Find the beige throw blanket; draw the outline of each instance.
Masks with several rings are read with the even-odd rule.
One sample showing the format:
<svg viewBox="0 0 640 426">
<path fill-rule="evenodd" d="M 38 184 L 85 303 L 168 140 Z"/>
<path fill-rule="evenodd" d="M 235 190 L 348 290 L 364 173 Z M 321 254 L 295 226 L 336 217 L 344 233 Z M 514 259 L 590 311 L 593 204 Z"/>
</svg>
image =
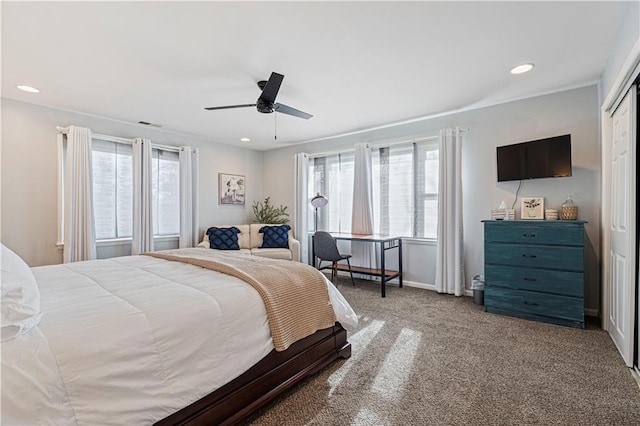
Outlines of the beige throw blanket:
<svg viewBox="0 0 640 426">
<path fill-rule="evenodd" d="M 171 261 L 177 261 L 195 265 L 237 277 L 254 287 L 263 299 L 266 309 L 275 349 L 283 352 L 293 343 L 320 330 L 333 326 L 335 322 L 335 314 L 331 304 L 324 276 L 311 266 L 293 261 L 268 259 L 250 255 L 228 254 L 215 250 L 207 250 L 200 247 L 144 253 L 146 255 Z"/>
</svg>

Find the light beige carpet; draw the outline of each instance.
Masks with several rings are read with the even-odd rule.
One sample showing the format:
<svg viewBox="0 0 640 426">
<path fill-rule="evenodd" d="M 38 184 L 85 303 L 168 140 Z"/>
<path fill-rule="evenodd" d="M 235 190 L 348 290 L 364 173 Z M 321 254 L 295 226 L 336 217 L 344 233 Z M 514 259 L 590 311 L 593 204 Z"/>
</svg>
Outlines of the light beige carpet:
<svg viewBox="0 0 640 426">
<path fill-rule="evenodd" d="M 623 362 L 607 333 L 594 325 L 582 330 L 487 314 L 468 297 L 458 298 L 420 289 L 389 287 L 385 300 L 380 297 L 379 284 L 358 280 L 354 289 L 348 279 L 341 279 L 338 287 L 361 318 L 358 331 L 349 335 L 353 348 L 352 359 L 337 362 L 298 385 L 254 415 L 247 423 L 257 425 L 600 425 L 640 425 L 640 388 Z"/>
</svg>

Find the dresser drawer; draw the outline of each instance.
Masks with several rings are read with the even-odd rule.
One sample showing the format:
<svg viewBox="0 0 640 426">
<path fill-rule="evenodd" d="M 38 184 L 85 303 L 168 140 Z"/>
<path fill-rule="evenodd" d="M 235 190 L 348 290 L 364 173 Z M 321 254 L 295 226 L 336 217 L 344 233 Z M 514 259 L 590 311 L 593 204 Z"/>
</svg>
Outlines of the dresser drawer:
<svg viewBox="0 0 640 426">
<path fill-rule="evenodd" d="M 573 272 L 506 266 L 486 264 L 485 267 L 485 286 L 500 287 L 549 293 L 582 298 L 584 292 L 583 288 L 584 276 L 583 272 Z"/>
<path fill-rule="evenodd" d="M 584 322 L 583 307 L 584 303 L 582 298 L 577 298 L 526 291 L 492 287 L 485 287 L 485 304 L 487 308 L 495 308 L 507 311 L 521 312 L 573 321 Z"/>
<path fill-rule="evenodd" d="M 535 268 L 547 268 L 580 272 L 584 270 L 583 250 L 582 247 L 547 246 L 489 243 L 485 243 L 485 264 L 508 265 Z"/>
<path fill-rule="evenodd" d="M 506 226 L 503 224 L 495 224 L 487 223 L 485 226 L 485 242 L 492 242 L 535 244 L 568 245 L 581 246 L 584 244 L 584 232 L 582 226 L 568 227 L 559 230 L 557 226 Z"/>
</svg>

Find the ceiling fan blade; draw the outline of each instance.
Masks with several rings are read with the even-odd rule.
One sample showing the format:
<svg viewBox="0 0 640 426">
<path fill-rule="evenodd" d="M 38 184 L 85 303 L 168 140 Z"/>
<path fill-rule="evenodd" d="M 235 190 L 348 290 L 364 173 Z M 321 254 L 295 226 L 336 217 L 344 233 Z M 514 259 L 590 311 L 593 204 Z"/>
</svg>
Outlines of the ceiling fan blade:
<svg viewBox="0 0 640 426">
<path fill-rule="evenodd" d="M 277 102 L 274 106 L 274 111 L 285 114 L 301 118 L 306 119 L 313 117 L 313 115 L 307 113 Z"/>
<path fill-rule="evenodd" d="M 207 107 L 203 109 L 208 110 L 215 110 L 230 109 L 239 108 L 250 107 L 254 107 L 257 105 L 255 104 L 243 104 L 241 105 L 222 106 L 218 107 Z"/>
<path fill-rule="evenodd" d="M 270 77 L 263 89 L 262 93 L 259 98 L 268 104 L 273 104 L 278 93 L 279 89 L 284 77 L 283 75 L 273 72 L 272 72 Z"/>
</svg>

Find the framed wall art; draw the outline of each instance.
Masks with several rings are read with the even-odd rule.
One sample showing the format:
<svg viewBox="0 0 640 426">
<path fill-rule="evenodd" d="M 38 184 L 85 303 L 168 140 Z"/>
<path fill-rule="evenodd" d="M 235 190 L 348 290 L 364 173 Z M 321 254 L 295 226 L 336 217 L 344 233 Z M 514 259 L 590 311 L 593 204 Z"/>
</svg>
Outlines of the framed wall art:
<svg viewBox="0 0 640 426">
<path fill-rule="evenodd" d="M 523 197 L 521 200 L 521 219 L 526 220 L 544 220 L 544 197 Z"/>
<path fill-rule="evenodd" d="M 241 175 L 228 174 L 224 173 L 219 173 L 219 190 L 220 204 L 243 205 L 245 204 L 245 195 L 246 181 L 245 176 Z"/>
</svg>

